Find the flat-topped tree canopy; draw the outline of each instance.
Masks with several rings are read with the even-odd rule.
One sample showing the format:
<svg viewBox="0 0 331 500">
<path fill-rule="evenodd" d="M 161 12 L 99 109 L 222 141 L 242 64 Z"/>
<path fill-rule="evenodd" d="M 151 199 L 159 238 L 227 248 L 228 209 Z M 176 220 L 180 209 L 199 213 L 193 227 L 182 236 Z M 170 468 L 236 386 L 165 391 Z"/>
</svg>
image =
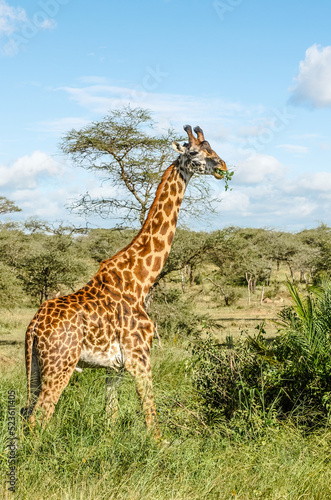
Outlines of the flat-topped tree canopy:
<svg viewBox="0 0 331 500">
<path fill-rule="evenodd" d="M 97 215 L 115 220 L 114 225 L 122 227 L 142 226 L 153 200 L 158 185 L 165 169 L 175 158 L 171 145 L 172 142 L 182 142 L 186 139 L 172 129 L 156 132 L 157 125 L 152 118 L 152 112 L 142 108 L 133 108 L 129 106 L 109 111 L 107 116 L 78 130 L 72 129 L 64 135 L 59 145 L 62 152 L 70 158 L 74 165 L 94 172 L 99 176 L 103 187 L 108 186 L 107 194 L 101 194 L 107 190 L 100 190 L 100 196 L 92 195 L 88 185 L 81 187 L 83 194 L 71 206 L 71 210 L 83 215 Z M 191 182 L 181 210 L 182 215 L 187 218 L 203 219 L 215 211 L 209 181 L 202 177 L 194 177 Z"/>
</svg>

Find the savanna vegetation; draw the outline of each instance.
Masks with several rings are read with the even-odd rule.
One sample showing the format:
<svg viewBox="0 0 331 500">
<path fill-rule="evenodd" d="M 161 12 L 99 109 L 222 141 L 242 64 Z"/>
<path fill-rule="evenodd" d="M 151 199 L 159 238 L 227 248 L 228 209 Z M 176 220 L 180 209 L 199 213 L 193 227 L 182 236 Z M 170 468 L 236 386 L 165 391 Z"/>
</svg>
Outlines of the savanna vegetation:
<svg viewBox="0 0 331 500">
<path fill-rule="evenodd" d="M 161 172 L 168 159 L 168 141 L 175 137 L 173 130 L 163 137 L 145 133 L 154 126 L 147 111 L 125 108 L 79 131 L 71 131 L 62 139 L 61 148 L 79 166 L 101 172 L 104 181 L 122 186 L 123 199 L 93 199 L 87 194 L 75 203 L 73 209 L 88 213 L 93 209 L 103 216 L 116 216 L 120 223 L 112 229 L 89 229 L 31 219 L 21 224 L 2 222 L 0 228 L 0 425 L 0 494 L 3 498 L 36 499 L 263 499 L 327 499 L 331 497 L 331 348 L 331 228 L 325 225 L 293 234 L 274 230 L 231 227 L 212 232 L 178 229 L 169 258 L 149 296 L 146 306 L 157 327 L 152 350 L 154 389 L 158 414 L 164 442 L 156 444 L 146 429 L 132 379 L 126 375 L 121 386 L 119 414 L 115 424 L 110 422 L 105 411 L 104 370 L 75 372 L 60 399 L 48 428 L 23 429 L 18 410 L 26 403 L 26 389 L 23 340 L 26 327 L 41 301 L 72 292 L 90 279 L 103 259 L 108 258 L 131 241 L 137 230 L 124 226 L 125 219 L 137 227 L 143 221 Z M 10 416 L 9 395 L 15 391 L 16 443 L 16 492 L 12 495 L 8 488 L 9 455 L 8 444 Z M 214 210 L 211 205 L 200 205 L 208 188 L 203 183 L 194 185 L 187 201 L 199 211 Z M 2 197 L 0 201 L 0 215 L 20 210 L 14 203 Z"/>
<path fill-rule="evenodd" d="M 148 306 L 158 330 L 152 353 L 154 379 L 158 416 L 166 444 L 156 445 L 147 433 L 132 379 L 126 377 L 121 388 L 120 411 L 115 427 L 108 421 L 104 409 L 104 374 L 101 370 L 76 373 L 59 401 L 54 417 L 47 430 L 36 429 L 24 435 L 18 413 L 26 398 L 23 343 L 1 345 L 1 483 L 4 496 L 7 469 L 7 391 L 15 390 L 18 445 L 16 494 L 18 498 L 239 498 L 328 498 L 330 494 L 331 431 L 329 426 L 331 403 L 331 366 L 330 355 L 331 297 L 329 254 L 331 231 L 325 226 L 293 235 L 266 230 L 228 228 L 212 233 L 178 231 L 170 257 L 151 296 Z M 1 341 L 23 341 L 25 328 L 40 302 L 57 294 L 69 293 L 88 280 L 103 259 L 114 253 L 132 239 L 135 230 L 93 230 L 81 232 L 65 226 L 54 228 L 40 221 L 30 220 L 21 227 L 3 224 L 0 235 L 1 296 Z"/>
</svg>

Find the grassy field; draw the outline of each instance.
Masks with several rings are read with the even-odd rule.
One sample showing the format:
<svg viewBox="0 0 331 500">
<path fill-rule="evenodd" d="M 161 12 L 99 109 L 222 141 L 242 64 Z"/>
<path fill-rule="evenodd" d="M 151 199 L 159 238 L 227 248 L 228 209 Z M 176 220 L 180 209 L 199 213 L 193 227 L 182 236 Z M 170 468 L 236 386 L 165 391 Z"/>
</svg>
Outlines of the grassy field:
<svg viewBox="0 0 331 500">
<path fill-rule="evenodd" d="M 331 430 L 327 429 L 306 435 L 289 423 L 261 431 L 249 439 L 230 431 L 223 425 L 214 428 L 207 425 L 200 410 L 199 399 L 192 386 L 187 368 L 190 354 L 185 343 L 164 342 L 164 350 L 154 347 L 152 352 L 155 392 L 160 424 L 166 443 L 156 444 L 145 429 L 144 420 L 136 395 L 133 380 L 126 376 L 121 387 L 119 417 L 113 428 L 104 412 L 104 374 L 102 370 L 75 373 L 59 401 L 53 418 L 46 430 L 36 430 L 23 435 L 18 411 L 26 399 L 23 344 L 1 346 L 0 376 L 2 381 L 0 395 L 1 433 L 0 458 L 0 498 L 39 499 L 210 499 L 331 499 Z M 7 393 L 10 389 L 16 392 L 16 415 L 18 443 L 17 460 L 17 484 L 15 496 L 6 490 L 6 475 L 8 468 L 6 447 L 7 427 Z"/>
<path fill-rule="evenodd" d="M 191 383 L 190 368 L 190 351 L 188 340 L 179 335 L 162 340 L 163 350 L 155 341 L 152 353 L 154 385 L 158 416 L 164 440 L 157 445 L 146 430 L 143 416 L 135 391 L 134 382 L 128 374 L 121 385 L 119 416 L 113 426 L 105 414 L 105 374 L 103 370 L 86 370 L 81 374 L 76 372 L 61 397 L 49 426 L 44 430 L 36 429 L 24 434 L 18 411 L 26 403 L 26 386 L 23 343 L 25 330 L 36 309 L 26 308 L 14 311 L 2 311 L 0 315 L 0 422 L 1 430 L 0 453 L 0 497 L 24 499 L 89 499 L 154 499 L 207 499 L 326 500 L 331 498 L 331 428 L 325 428 L 306 434 L 290 422 L 257 428 L 254 433 L 237 432 L 223 421 L 212 426 L 206 422 L 199 397 Z M 234 306 L 223 307 L 199 286 L 195 285 L 186 291 L 186 299 L 194 302 L 196 312 L 209 314 L 219 325 L 215 332 L 219 338 L 251 334 L 265 319 L 267 335 L 271 337 L 277 334 L 277 328 L 272 320 L 283 306 L 290 303 L 283 287 L 271 302 L 261 303 L 259 289 L 249 304 L 244 294 Z M 8 452 L 6 448 L 8 435 L 8 391 L 15 391 L 16 405 L 16 432 L 18 439 L 15 495 L 8 491 Z"/>
<path fill-rule="evenodd" d="M 0 342 L 13 341 L 23 341 L 25 336 L 25 332 L 28 325 L 36 311 L 36 308 L 29 308 L 27 307 L 14 310 L 8 310 L 4 309 L 0 310 Z"/>
</svg>

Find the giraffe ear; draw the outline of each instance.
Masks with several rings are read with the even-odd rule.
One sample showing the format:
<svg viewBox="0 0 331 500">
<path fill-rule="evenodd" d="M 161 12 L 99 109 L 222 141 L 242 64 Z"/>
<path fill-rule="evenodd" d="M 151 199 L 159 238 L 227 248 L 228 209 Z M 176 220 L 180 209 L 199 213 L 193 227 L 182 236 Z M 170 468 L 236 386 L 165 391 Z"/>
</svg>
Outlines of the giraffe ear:
<svg viewBox="0 0 331 500">
<path fill-rule="evenodd" d="M 172 145 L 174 149 L 177 153 L 182 154 L 186 153 L 186 151 L 185 147 L 181 145 L 181 144 L 176 141 L 174 141 L 173 143 L 172 141 Z"/>
</svg>

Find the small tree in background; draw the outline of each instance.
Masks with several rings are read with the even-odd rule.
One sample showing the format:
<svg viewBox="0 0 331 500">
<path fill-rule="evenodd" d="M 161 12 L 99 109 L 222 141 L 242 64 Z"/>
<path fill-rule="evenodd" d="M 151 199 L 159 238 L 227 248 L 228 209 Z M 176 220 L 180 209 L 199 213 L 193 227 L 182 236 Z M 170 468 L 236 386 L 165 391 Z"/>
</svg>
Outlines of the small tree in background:
<svg viewBox="0 0 331 500">
<path fill-rule="evenodd" d="M 11 267 L 0 261 L 0 308 L 11 309 L 17 305 L 21 305 L 22 299 L 25 295 L 22 289 L 22 285 L 18 279 L 15 272 Z"/>
<path fill-rule="evenodd" d="M 91 273 L 89 260 L 84 258 L 79 251 L 80 247 L 76 239 L 72 237 L 73 228 L 69 226 L 59 225 L 52 229 L 51 225 L 36 219 L 29 219 L 23 226 L 24 230 L 17 229 L 13 230 L 4 229 L 0 230 L 0 262 L 3 266 L 4 277 L 11 275 L 10 279 L 4 278 L 4 284 L 0 284 L 4 289 L 3 295 L 6 296 L 7 284 L 13 283 L 13 291 L 18 283 L 21 293 L 23 289 L 26 294 L 22 293 L 24 297 L 29 296 L 41 302 L 58 292 L 66 293 L 75 289 L 80 282 L 87 281 Z M 23 302 L 18 295 L 18 302 Z M 5 305 L 4 299 L 0 305 Z"/>
<path fill-rule="evenodd" d="M 137 232 L 132 229 L 107 229 L 99 228 L 97 229 L 92 229 L 89 231 L 87 236 L 83 236 L 76 241 L 79 243 L 79 252 L 91 258 L 97 263 L 110 258 L 132 241 Z"/>
<path fill-rule="evenodd" d="M 73 292 L 77 286 L 78 281 L 84 273 L 85 269 L 83 263 L 78 261 L 71 255 L 67 253 L 62 255 L 55 251 L 51 251 L 37 252 L 37 254 L 24 258 L 20 272 L 20 277 L 27 293 L 39 299 L 40 304 L 45 300 L 49 299 L 51 294 L 62 292 L 61 288 L 68 289 Z"/>
<path fill-rule="evenodd" d="M 6 198 L 7 197 L 0 196 L 0 215 L 3 215 L 9 213 L 16 212 L 20 212 L 21 210 L 14 202 Z"/>
<path fill-rule="evenodd" d="M 90 273 L 86 273 L 86 263 L 77 253 L 76 243 L 71 234 L 64 234 L 68 231 L 68 227 L 61 230 L 57 229 L 55 234 L 46 234 L 42 232 L 35 232 L 30 235 L 30 242 L 28 250 L 22 255 L 19 263 L 18 276 L 21 280 L 24 288 L 28 294 L 39 299 L 41 303 L 55 293 L 71 292 L 75 290 L 81 280 L 84 281 L 88 279 Z"/>
</svg>

